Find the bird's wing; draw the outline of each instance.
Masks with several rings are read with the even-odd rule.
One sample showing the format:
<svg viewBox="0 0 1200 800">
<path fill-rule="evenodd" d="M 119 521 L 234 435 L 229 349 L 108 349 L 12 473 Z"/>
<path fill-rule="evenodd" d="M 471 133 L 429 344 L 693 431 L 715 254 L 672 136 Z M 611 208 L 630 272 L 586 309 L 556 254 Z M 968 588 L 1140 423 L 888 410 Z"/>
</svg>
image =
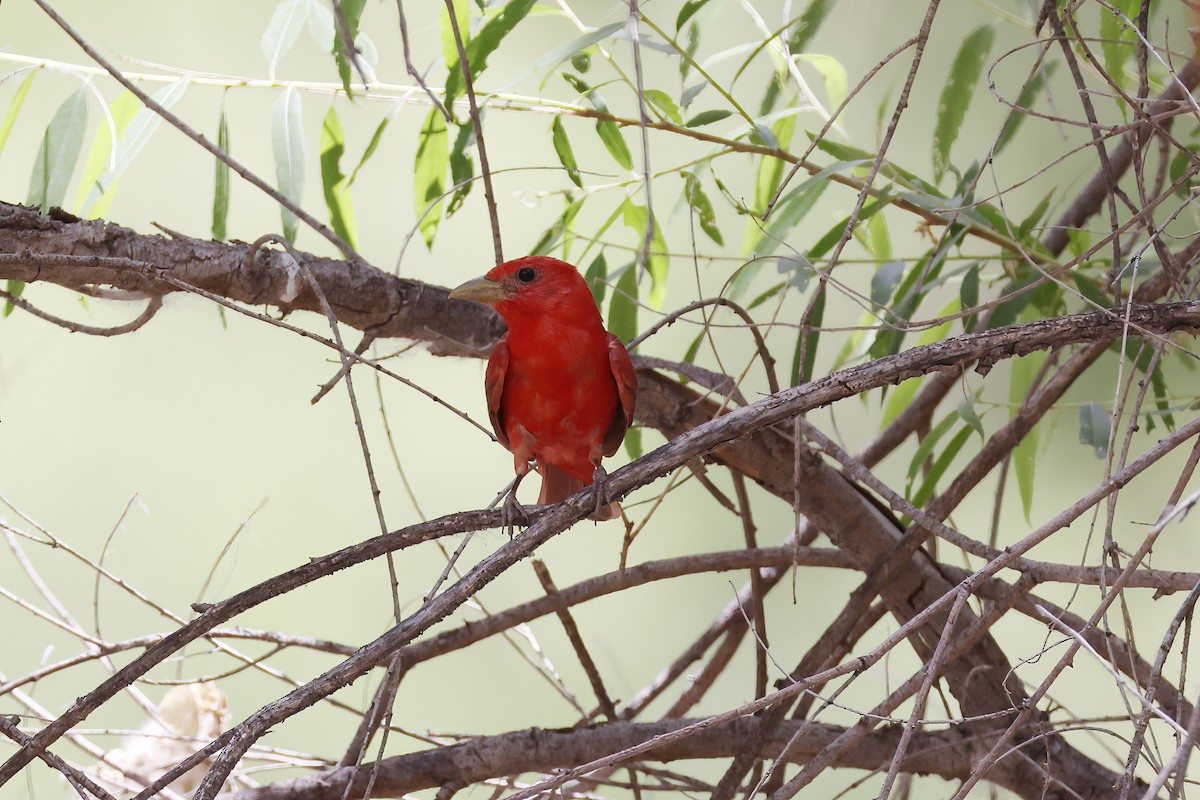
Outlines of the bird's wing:
<svg viewBox="0 0 1200 800">
<path fill-rule="evenodd" d="M 608 349 L 609 363 L 618 391 L 619 405 L 604 440 L 604 452 L 606 456 L 612 455 L 620 447 L 627 429 L 632 424 L 637 392 L 637 380 L 631 360 L 622 342 L 613 333 L 608 333 Z"/>
<path fill-rule="evenodd" d="M 501 400 L 510 357 L 506 334 L 497 341 L 490 355 L 485 374 L 485 387 L 486 401 L 490 420 L 498 441 L 507 448 L 511 449 L 501 414 Z"/>
</svg>

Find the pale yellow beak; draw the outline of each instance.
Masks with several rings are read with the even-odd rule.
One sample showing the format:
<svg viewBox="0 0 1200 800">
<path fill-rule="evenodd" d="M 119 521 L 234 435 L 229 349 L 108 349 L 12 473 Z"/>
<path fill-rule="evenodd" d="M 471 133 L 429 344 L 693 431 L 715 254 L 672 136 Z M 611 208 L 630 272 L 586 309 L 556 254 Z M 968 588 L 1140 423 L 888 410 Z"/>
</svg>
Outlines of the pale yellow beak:
<svg viewBox="0 0 1200 800">
<path fill-rule="evenodd" d="M 478 277 L 464 283 L 449 292 L 449 298 L 467 300 L 491 306 L 498 302 L 507 298 L 508 294 L 506 287 L 502 284 L 484 277 Z"/>
</svg>

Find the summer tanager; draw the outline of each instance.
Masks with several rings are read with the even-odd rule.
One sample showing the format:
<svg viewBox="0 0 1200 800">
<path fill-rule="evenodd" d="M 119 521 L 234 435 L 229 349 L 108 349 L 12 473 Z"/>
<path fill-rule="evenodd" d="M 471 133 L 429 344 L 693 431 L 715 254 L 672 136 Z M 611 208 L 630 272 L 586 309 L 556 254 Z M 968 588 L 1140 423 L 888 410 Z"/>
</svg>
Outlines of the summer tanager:
<svg viewBox="0 0 1200 800">
<path fill-rule="evenodd" d="M 634 414 L 636 379 L 628 353 L 618 337 L 606 331 L 588 285 L 572 265 L 550 257 L 528 256 L 501 264 L 482 277 L 466 282 L 452 291 L 449 296 L 493 306 L 509 327 L 493 348 L 485 373 L 485 392 L 490 419 L 498 440 L 514 454 L 517 478 L 506 500 L 506 511 L 520 515 L 515 485 L 529 472 L 531 459 L 543 478 L 539 504 L 558 502 L 592 483 L 595 507 L 590 519 L 613 519 L 621 513 L 618 504 L 609 501 L 604 489 L 606 475 L 600 461 L 617 451 Z"/>
</svg>

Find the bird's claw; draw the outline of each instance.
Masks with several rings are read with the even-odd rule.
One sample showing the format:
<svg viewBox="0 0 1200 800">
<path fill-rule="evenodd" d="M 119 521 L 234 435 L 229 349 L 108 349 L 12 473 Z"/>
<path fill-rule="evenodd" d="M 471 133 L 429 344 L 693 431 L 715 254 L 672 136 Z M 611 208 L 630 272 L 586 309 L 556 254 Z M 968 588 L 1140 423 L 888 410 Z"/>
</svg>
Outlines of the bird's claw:
<svg viewBox="0 0 1200 800">
<path fill-rule="evenodd" d="M 603 512 L 610 502 L 607 489 L 607 481 L 608 477 L 606 472 L 601 465 L 597 465 L 594 470 L 592 486 L 593 516 L 598 518 L 602 517 Z"/>
<path fill-rule="evenodd" d="M 502 529 L 506 530 L 510 538 L 514 536 L 516 527 L 526 527 L 528 523 L 528 516 L 524 507 L 518 502 L 515 489 L 506 495 L 501 508 Z"/>
</svg>

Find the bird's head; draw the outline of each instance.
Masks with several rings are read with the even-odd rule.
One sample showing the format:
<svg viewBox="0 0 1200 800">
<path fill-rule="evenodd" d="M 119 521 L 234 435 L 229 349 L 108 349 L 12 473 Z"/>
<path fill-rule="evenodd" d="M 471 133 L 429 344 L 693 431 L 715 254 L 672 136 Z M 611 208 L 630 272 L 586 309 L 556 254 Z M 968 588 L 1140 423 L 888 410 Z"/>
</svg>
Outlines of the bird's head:
<svg viewBox="0 0 1200 800">
<path fill-rule="evenodd" d="M 563 261 L 545 256 L 526 256 L 496 266 L 484 276 L 467 281 L 450 292 L 449 298 L 469 300 L 491 306 L 512 326 L 514 320 L 527 315 L 544 316 L 553 309 L 565 307 L 567 311 L 598 314 L 586 283 L 575 267 Z"/>
</svg>

